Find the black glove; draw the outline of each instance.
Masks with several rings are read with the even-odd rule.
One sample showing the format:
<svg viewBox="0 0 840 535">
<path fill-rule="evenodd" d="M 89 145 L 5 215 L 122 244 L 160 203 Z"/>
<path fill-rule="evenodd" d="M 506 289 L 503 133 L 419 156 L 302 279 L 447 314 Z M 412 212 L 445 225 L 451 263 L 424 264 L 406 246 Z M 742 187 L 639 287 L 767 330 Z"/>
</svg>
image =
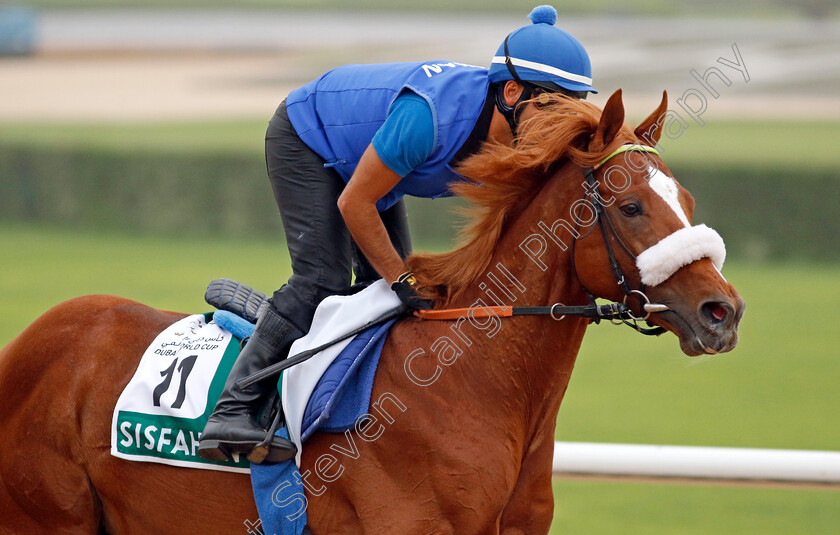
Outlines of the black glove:
<svg viewBox="0 0 840 535">
<path fill-rule="evenodd" d="M 429 310 L 433 308 L 433 301 L 420 298 L 417 293 L 417 289 L 419 285 L 414 275 L 410 272 L 406 272 L 399 276 L 399 278 L 391 285 L 391 289 L 395 292 L 401 301 L 409 308 L 415 310 Z"/>
</svg>

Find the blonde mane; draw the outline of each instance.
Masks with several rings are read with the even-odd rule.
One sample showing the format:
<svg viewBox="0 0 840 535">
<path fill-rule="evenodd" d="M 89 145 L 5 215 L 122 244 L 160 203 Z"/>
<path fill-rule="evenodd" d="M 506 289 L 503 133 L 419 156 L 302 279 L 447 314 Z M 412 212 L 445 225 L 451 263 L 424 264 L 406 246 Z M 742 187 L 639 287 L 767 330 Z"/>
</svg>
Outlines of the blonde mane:
<svg viewBox="0 0 840 535">
<path fill-rule="evenodd" d="M 599 146 L 591 141 L 599 123 L 602 111 L 592 104 L 556 95 L 543 94 L 539 98 L 540 111 L 521 124 L 518 142 L 514 147 L 498 144 L 485 143 L 481 150 L 458 165 L 458 172 L 470 180 L 452 184 L 452 191 L 469 202 L 471 206 L 463 211 L 469 222 L 459 231 L 459 247 L 453 251 L 440 254 L 415 254 L 407 259 L 408 266 L 415 274 L 419 282 L 427 291 L 424 296 L 444 305 L 463 293 L 466 288 L 486 273 L 496 244 L 499 240 L 510 217 L 540 190 L 553 173 L 552 168 L 560 162 L 569 160 L 582 167 L 592 167 L 621 145 L 638 142 L 636 135 L 625 123 L 608 146 Z"/>
</svg>

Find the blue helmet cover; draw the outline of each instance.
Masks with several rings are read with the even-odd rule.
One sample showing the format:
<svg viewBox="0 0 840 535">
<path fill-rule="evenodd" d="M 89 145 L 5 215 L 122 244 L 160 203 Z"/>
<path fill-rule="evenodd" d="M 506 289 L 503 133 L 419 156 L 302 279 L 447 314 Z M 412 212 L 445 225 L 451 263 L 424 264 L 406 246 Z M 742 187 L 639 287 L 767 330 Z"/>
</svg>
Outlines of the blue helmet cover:
<svg viewBox="0 0 840 535">
<path fill-rule="evenodd" d="M 529 17 L 533 23 L 513 31 L 506 39 L 510 59 L 519 78 L 524 81 L 545 82 L 552 82 L 570 91 L 582 91 L 597 93 L 592 87 L 590 59 L 583 45 L 571 35 L 563 30 L 554 26 L 557 16 L 556 10 L 550 6 L 545 5 L 534 8 Z M 506 64 L 505 45 L 504 41 L 495 54 L 488 75 L 491 82 L 496 83 L 514 79 Z"/>
</svg>

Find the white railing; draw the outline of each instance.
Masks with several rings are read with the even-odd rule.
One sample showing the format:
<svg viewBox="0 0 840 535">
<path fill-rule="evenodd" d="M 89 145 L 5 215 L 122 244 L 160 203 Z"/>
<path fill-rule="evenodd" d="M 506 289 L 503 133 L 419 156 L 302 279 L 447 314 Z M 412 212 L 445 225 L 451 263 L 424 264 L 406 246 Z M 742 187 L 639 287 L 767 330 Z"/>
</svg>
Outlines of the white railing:
<svg viewBox="0 0 840 535">
<path fill-rule="evenodd" d="M 833 487 L 840 485 L 840 452 L 822 451 L 680 446 L 640 445 L 572 442 L 555 442 L 553 469 L 555 476 L 628 478 L 633 479 L 661 479 L 754 482 L 785 484 L 823 485 Z"/>
</svg>

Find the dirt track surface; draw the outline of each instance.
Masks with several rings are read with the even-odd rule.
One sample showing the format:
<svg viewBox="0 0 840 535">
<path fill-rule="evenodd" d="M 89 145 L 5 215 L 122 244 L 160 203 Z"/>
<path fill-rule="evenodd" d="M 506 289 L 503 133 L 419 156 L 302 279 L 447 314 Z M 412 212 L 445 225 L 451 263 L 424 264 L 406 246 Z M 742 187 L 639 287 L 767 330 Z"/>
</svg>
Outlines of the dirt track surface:
<svg viewBox="0 0 840 535">
<path fill-rule="evenodd" d="M 256 82 L 260 74 L 278 68 L 280 61 L 264 56 L 183 56 L 142 56 L 132 55 L 125 57 L 44 57 L 0 62 L 0 119 L 24 121 L 77 121 L 86 122 L 191 120 L 270 116 L 281 100 L 295 84 L 261 84 Z"/>
<path fill-rule="evenodd" d="M 133 121 L 192 120 L 269 116 L 288 91 L 333 67 L 347 63 L 447 59 L 486 66 L 505 33 L 525 23 L 524 17 L 496 16 L 479 17 L 377 14 L 282 12 L 91 12 L 43 12 L 36 55 L 22 58 L 0 58 L 0 120 L 31 121 Z M 591 99 L 601 105 L 616 88 L 623 87 L 628 108 L 642 113 L 656 105 L 662 88 L 668 90 L 674 110 L 681 95 L 689 106 L 703 106 L 691 90 L 701 91 L 706 100 L 705 118 L 757 117 L 840 119 L 840 65 L 835 58 L 840 45 L 840 24 L 799 21 L 766 21 L 762 22 L 599 18 L 576 18 L 558 22 L 583 42 L 591 54 L 596 87 L 602 92 Z M 716 99 L 692 74 L 704 75 L 713 66 L 730 84 L 713 74 L 707 80 L 719 95 Z"/>
</svg>

